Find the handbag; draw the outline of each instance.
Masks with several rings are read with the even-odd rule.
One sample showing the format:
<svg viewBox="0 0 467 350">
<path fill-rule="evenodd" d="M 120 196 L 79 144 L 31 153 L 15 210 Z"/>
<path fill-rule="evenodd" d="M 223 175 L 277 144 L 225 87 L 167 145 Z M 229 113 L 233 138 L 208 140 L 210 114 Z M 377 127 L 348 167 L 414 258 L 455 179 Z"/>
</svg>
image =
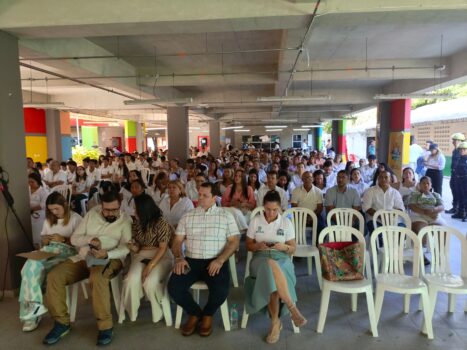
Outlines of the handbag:
<svg viewBox="0 0 467 350">
<path fill-rule="evenodd" d="M 364 251 L 364 244 L 356 242 L 327 242 L 319 245 L 319 249 L 322 272 L 322 277 L 327 280 L 332 281 L 341 281 L 362 280 L 364 277 L 363 273 Z"/>
</svg>

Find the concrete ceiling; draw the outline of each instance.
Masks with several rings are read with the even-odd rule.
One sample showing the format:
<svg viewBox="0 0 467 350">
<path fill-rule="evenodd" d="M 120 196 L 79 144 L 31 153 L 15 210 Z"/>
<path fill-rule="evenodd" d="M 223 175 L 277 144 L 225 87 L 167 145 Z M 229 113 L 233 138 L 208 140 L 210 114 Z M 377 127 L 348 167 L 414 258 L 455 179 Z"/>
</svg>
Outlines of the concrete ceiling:
<svg viewBox="0 0 467 350">
<path fill-rule="evenodd" d="M 191 97 L 195 101 L 189 105 L 192 120 L 219 119 L 224 122 L 254 125 L 268 119 L 295 119 L 299 125 L 337 117 L 375 105 L 374 95 L 381 93 L 408 93 L 429 91 L 441 84 L 446 85 L 467 80 L 467 4 L 465 0 L 426 1 L 404 0 L 387 1 L 339 0 L 317 1 L 251 0 L 224 1 L 212 0 L 132 0 L 114 0 L 67 2 L 56 0 L 31 1 L 7 1 L 0 2 L 0 29 L 19 37 L 24 101 L 62 101 L 74 111 L 115 117 L 160 122 L 165 119 L 165 105 L 124 106 L 123 100 L 158 97 L 164 99 Z M 286 95 L 291 96 L 330 95 L 331 99 L 326 101 L 269 103 L 256 101 L 258 97 Z"/>
</svg>

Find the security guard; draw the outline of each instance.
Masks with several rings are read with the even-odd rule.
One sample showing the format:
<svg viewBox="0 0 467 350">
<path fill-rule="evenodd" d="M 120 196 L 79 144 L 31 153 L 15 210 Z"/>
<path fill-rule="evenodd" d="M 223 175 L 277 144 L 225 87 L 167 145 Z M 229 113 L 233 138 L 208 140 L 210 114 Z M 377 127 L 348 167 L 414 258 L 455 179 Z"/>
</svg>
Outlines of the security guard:
<svg viewBox="0 0 467 350">
<path fill-rule="evenodd" d="M 456 177 L 455 184 L 456 182 L 456 191 L 459 195 L 458 194 L 458 199 L 459 203 L 458 212 L 451 217 L 462 219 L 463 223 L 467 217 L 467 155 L 467 143 L 465 141 L 459 144 L 458 149 L 460 154 L 455 171 Z"/>
<path fill-rule="evenodd" d="M 452 155 L 451 171 L 450 186 L 453 197 L 453 207 L 449 210 L 446 211 L 446 213 L 455 215 L 458 214 L 459 200 L 459 191 L 456 190 L 457 186 L 456 182 L 457 180 L 455 172 L 456 170 L 457 164 L 460 158 L 460 151 L 458 148 L 459 144 L 465 141 L 465 136 L 461 133 L 454 133 L 451 137 L 454 148 Z"/>
</svg>

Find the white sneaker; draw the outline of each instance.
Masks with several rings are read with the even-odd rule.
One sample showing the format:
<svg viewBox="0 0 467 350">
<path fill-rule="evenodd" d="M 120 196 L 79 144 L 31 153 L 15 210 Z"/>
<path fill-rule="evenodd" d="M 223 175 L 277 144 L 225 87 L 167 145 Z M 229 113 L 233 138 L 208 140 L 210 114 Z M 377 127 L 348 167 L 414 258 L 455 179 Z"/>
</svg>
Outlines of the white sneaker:
<svg viewBox="0 0 467 350">
<path fill-rule="evenodd" d="M 22 327 L 23 332 L 30 332 L 36 329 L 40 323 L 41 317 L 37 317 L 32 319 L 26 320 L 23 324 L 23 329 Z"/>
<path fill-rule="evenodd" d="M 44 305 L 37 303 L 35 303 L 32 307 L 28 308 L 28 310 L 27 314 L 22 317 L 23 320 L 26 320 L 35 319 L 44 314 L 48 312 L 48 310 Z"/>
</svg>

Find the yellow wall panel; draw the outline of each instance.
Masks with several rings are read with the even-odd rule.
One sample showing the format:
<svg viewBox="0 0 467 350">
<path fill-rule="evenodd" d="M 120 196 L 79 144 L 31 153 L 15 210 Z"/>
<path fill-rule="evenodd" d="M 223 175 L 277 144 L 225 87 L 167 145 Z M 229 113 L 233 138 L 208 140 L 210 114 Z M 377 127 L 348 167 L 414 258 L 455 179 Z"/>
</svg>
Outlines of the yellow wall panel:
<svg viewBox="0 0 467 350">
<path fill-rule="evenodd" d="M 26 148 L 26 153 L 27 157 L 31 157 L 35 162 L 40 162 L 44 163 L 48 157 L 47 146 L 47 138 L 44 136 L 25 136 Z"/>
</svg>

